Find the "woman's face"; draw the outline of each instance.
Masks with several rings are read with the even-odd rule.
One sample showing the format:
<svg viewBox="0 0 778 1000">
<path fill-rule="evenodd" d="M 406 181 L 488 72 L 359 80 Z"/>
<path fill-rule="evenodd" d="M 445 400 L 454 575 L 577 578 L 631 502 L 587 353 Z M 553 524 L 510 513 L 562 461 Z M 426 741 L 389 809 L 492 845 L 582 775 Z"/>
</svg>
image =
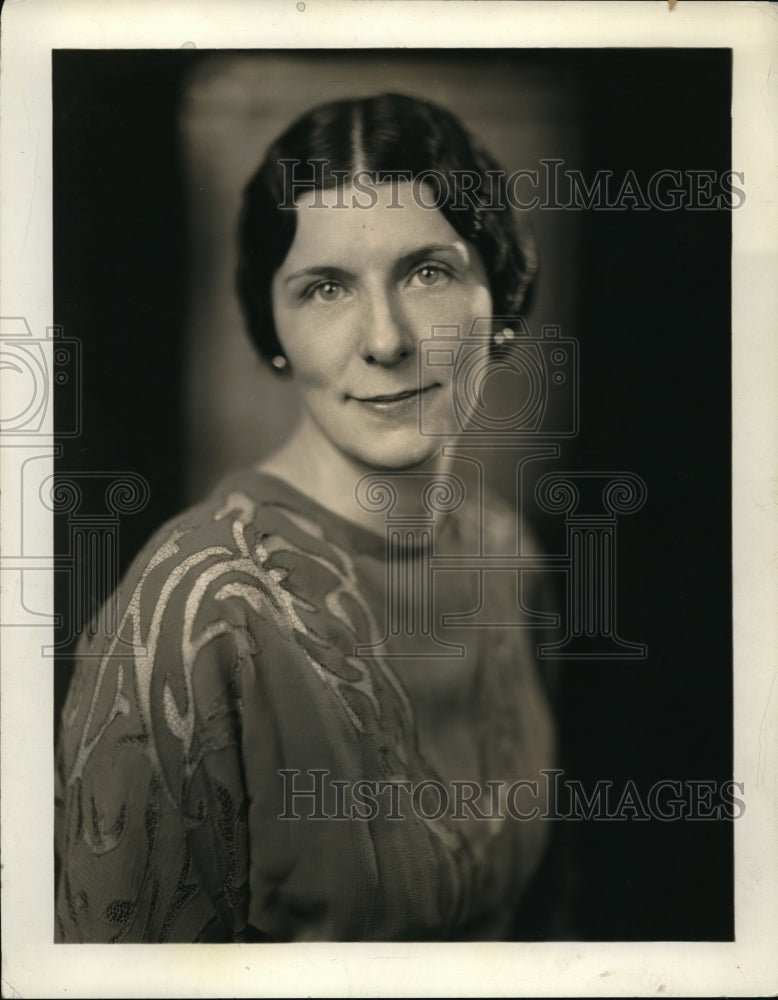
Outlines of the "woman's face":
<svg viewBox="0 0 778 1000">
<path fill-rule="evenodd" d="M 378 185 L 376 206 L 363 208 L 353 202 L 359 196 L 349 188 L 317 192 L 327 207 L 310 207 L 315 195 L 306 193 L 298 199 L 296 234 L 287 256 L 272 280 L 273 309 L 277 332 L 305 406 L 314 423 L 310 433 L 320 432 L 341 452 L 368 467 L 397 469 L 421 464 L 440 451 L 441 437 L 457 431 L 452 405 L 452 365 L 429 367 L 420 364 L 421 343 L 431 337 L 433 326 L 458 327 L 460 337 L 466 337 L 474 320 L 491 316 L 492 304 L 486 271 L 477 251 L 454 230 L 440 211 L 413 202 L 412 184 Z M 427 205 L 434 202 L 433 192 L 421 188 Z"/>
</svg>

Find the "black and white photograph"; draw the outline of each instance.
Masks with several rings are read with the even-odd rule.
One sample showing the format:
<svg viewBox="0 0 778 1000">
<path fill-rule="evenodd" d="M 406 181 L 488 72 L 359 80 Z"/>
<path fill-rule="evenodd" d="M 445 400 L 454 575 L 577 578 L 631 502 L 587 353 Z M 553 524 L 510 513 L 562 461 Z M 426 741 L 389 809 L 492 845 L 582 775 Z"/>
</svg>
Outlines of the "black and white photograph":
<svg viewBox="0 0 778 1000">
<path fill-rule="evenodd" d="M 225 4 L 223 18 L 167 1 L 132 15 L 77 2 L 60 21 L 49 3 L 4 12 L 2 431 L 3 854 L 6 995 L 443 995 L 762 994 L 775 988 L 775 707 L 770 700 L 775 669 L 775 387 L 776 141 L 768 68 L 778 29 L 770 4 L 692 3 L 311 3 Z M 28 40 L 35 58 L 12 57 L 7 37 Z"/>
</svg>

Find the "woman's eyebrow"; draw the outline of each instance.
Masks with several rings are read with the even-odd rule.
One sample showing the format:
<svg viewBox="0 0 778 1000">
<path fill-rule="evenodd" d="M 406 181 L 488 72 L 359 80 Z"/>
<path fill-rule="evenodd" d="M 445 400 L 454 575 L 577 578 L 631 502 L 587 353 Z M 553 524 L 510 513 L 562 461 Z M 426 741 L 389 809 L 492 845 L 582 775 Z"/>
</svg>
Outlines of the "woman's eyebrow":
<svg viewBox="0 0 778 1000">
<path fill-rule="evenodd" d="M 315 265 L 310 267 L 302 269 L 286 277 L 283 283 L 287 285 L 301 278 L 310 277 L 327 277 L 334 278 L 338 280 L 346 280 L 353 277 L 352 273 L 340 267 L 327 265 Z"/>
<path fill-rule="evenodd" d="M 466 246 L 460 242 L 426 245 L 401 256 L 396 263 L 396 269 L 401 270 L 420 260 L 431 256 L 437 253 L 449 253 L 455 255 L 463 265 L 468 264 L 470 259 Z"/>
</svg>

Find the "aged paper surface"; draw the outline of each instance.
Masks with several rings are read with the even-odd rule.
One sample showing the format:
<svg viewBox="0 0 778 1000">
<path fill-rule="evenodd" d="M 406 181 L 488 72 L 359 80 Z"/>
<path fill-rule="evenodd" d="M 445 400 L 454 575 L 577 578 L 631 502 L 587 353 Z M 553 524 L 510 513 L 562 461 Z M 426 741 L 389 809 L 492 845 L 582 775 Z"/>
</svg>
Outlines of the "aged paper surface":
<svg viewBox="0 0 778 1000">
<path fill-rule="evenodd" d="M 777 340 L 775 336 L 778 211 L 774 196 L 778 159 L 778 97 L 770 75 L 778 44 L 778 17 L 772 4 L 702 3 L 344 3 L 315 0 L 262 3 L 74 3 L 33 2 L 4 5 L 2 42 L 2 248 L 3 420 L 0 453 L 2 465 L 2 734 L 3 994 L 9 996 L 518 995 L 745 995 L 775 992 L 778 976 L 774 942 L 778 918 L 775 701 L 776 535 L 775 501 Z M 223 70 L 219 58 L 275 49 L 306 55 L 321 50 L 397 49 L 420 50 L 416 77 L 396 80 L 396 90 L 423 87 L 425 51 L 441 50 L 732 49 L 732 186 L 743 193 L 732 202 L 732 538 L 734 650 L 734 776 L 746 807 L 734 821 L 734 941 L 685 939 L 668 914 L 668 940 L 554 940 L 512 943 L 221 945 L 66 946 L 53 944 L 53 659 L 45 649 L 53 643 L 54 557 L 62 557 L 41 492 L 23 493 L 24 470 L 32 459 L 44 465 L 38 486 L 55 467 L 53 392 L 76 408 L 57 432 L 79 438 L 78 397 L 64 395 L 78 359 L 55 357 L 74 330 L 65 328 L 61 345 L 47 333 L 58 324 L 53 291 L 52 58 L 57 50 L 211 51 L 210 87 L 231 86 L 233 71 L 249 80 L 263 69 L 250 62 Z M 586 122 L 575 121 L 576 134 L 553 133 L 539 153 L 550 157 L 586 146 Z M 210 94 L 200 88 L 181 127 L 185 143 L 197 145 Z M 201 470 L 216 461 L 194 413 L 187 428 Z M 19 367 L 20 319 L 31 337 L 26 373 Z M 196 497 L 210 479 L 196 469 L 183 495 Z M 117 353 L 116 405 L 138 388 L 123 382 Z M 205 212 L 208 198 L 190 177 L 190 197 Z M 473 85 L 495 102 L 500 80 Z M 564 282 L 566 265 L 551 258 L 547 270 Z M 691 157 L 687 165 L 703 172 L 711 165 Z M 680 436 L 680 446 L 690 455 L 697 444 Z M 673 348 L 658 330 L 657 339 L 671 356 Z M 668 387 L 656 385 L 658 406 Z M 237 377 L 241 356 L 230 355 Z M 695 614 L 678 604 L 677 615 Z"/>
</svg>

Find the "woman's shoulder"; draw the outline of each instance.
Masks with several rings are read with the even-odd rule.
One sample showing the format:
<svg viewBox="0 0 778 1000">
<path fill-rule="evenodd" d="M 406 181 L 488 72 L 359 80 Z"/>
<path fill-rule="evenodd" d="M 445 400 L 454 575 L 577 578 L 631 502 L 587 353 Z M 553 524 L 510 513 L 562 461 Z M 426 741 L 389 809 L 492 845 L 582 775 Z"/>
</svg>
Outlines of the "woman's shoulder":
<svg viewBox="0 0 778 1000">
<path fill-rule="evenodd" d="M 151 536 L 134 559 L 126 578 L 132 579 L 164 565 L 170 573 L 178 566 L 195 564 L 210 557 L 241 557 L 249 554 L 251 543 L 262 536 L 263 526 L 272 522 L 273 495 L 266 485 L 266 477 L 255 474 L 251 468 L 237 470 L 222 478 L 205 497 L 189 506 L 164 522 Z"/>
<path fill-rule="evenodd" d="M 225 476 L 205 497 L 164 522 L 152 535 L 130 562 L 119 583 L 87 630 L 94 642 L 105 641 L 99 622 L 114 621 L 119 630 L 129 628 L 144 631 L 165 612 L 175 610 L 174 617 L 183 622 L 192 607 L 203 609 L 218 603 L 220 610 L 239 580 L 273 581 L 263 544 L 277 520 L 277 503 L 264 477 L 253 474 L 251 469 L 242 469 Z"/>
</svg>

